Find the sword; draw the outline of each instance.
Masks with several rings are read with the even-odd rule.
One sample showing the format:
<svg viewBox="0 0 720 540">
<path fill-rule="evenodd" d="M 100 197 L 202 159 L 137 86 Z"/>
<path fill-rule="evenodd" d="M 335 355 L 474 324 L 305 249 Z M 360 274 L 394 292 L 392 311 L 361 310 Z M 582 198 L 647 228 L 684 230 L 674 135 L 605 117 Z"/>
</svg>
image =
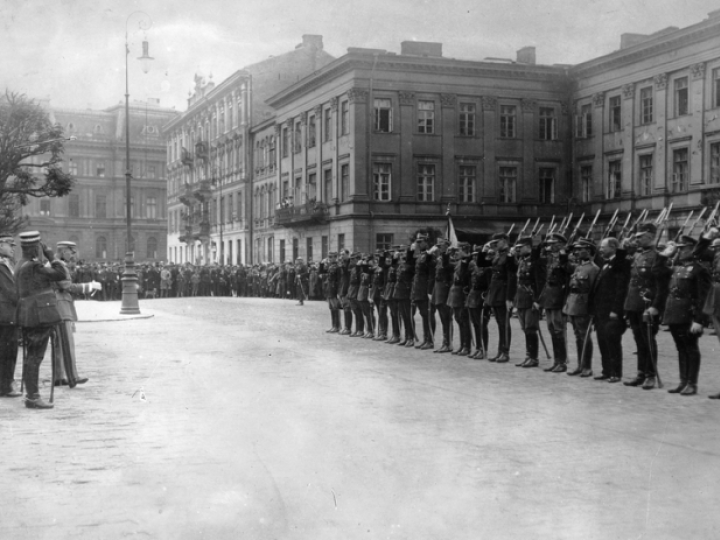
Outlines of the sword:
<svg viewBox="0 0 720 540">
<path fill-rule="evenodd" d="M 590 319 L 583 344 L 581 356 L 579 359 L 579 367 L 582 368 L 584 357 L 589 339 L 591 330 L 593 325 L 594 318 L 595 317 L 591 315 Z"/>
<path fill-rule="evenodd" d="M 538 324 L 538 333 L 540 341 L 545 351 L 548 360 L 552 359 L 551 358 L 548 348 L 547 348 L 545 340 L 542 332 L 540 324 Z"/>
</svg>

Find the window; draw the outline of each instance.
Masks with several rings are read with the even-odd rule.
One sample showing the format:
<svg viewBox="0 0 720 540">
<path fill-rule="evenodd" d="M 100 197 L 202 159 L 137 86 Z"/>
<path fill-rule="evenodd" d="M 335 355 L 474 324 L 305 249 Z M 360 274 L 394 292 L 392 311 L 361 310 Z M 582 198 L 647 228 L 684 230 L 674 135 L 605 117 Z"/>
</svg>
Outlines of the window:
<svg viewBox="0 0 720 540">
<path fill-rule="evenodd" d="M 476 170 L 476 166 L 459 166 L 459 198 L 460 202 L 469 203 L 476 201 L 475 200 Z"/>
<path fill-rule="evenodd" d="M 285 247 L 285 240 L 281 239 L 279 242 L 279 251 L 280 263 L 284 263 L 286 258 Z"/>
<path fill-rule="evenodd" d="M 332 196 L 332 169 L 325 169 L 323 172 L 323 191 L 322 198 L 323 202 L 329 202 Z"/>
<path fill-rule="evenodd" d="M 157 201 L 155 197 L 146 197 L 146 217 L 149 219 L 157 219 Z"/>
<path fill-rule="evenodd" d="M 675 79 L 674 86 L 674 104 L 675 116 L 688 115 L 688 81 L 687 77 Z"/>
<path fill-rule="evenodd" d="M 373 179 L 374 183 L 373 188 L 373 199 L 377 201 L 390 201 L 391 179 L 391 164 L 387 163 L 374 163 L 373 168 Z"/>
<path fill-rule="evenodd" d="M 712 107 L 720 107 L 720 68 L 717 68 L 712 71 Z"/>
<path fill-rule="evenodd" d="M 147 248 L 146 257 L 149 259 L 153 259 L 157 258 L 157 240 L 153 237 L 149 237 L 147 241 Z"/>
<path fill-rule="evenodd" d="M 376 132 L 388 133 L 392 131 L 392 107 L 391 100 L 383 98 L 374 100 L 374 105 L 375 123 L 374 128 Z"/>
<path fill-rule="evenodd" d="M 68 163 L 68 171 L 70 175 L 76 176 L 78 173 L 78 169 L 77 162 L 76 162 L 71 159 L 70 159 Z"/>
<path fill-rule="evenodd" d="M 270 136 L 269 141 L 269 150 L 268 159 L 269 163 L 268 164 L 271 170 L 274 169 L 276 161 L 276 149 L 275 136 Z"/>
<path fill-rule="evenodd" d="M 687 191 L 688 187 L 688 151 L 685 147 L 684 149 L 673 150 L 673 167 L 672 188 L 672 192 L 676 193 L 679 192 Z"/>
<path fill-rule="evenodd" d="M 350 183 L 350 178 L 349 165 L 344 163 L 341 167 L 341 200 L 345 201 L 349 199 Z"/>
<path fill-rule="evenodd" d="M 289 180 L 284 180 L 282 186 L 282 197 L 285 201 L 288 197 L 290 197 L 289 185 Z"/>
<path fill-rule="evenodd" d="M 267 239 L 267 259 L 270 263 L 274 261 L 274 237 L 272 236 Z M 228 258 L 231 259 L 231 257 Z"/>
<path fill-rule="evenodd" d="M 643 125 L 649 124 L 653 122 L 653 87 L 645 87 L 640 90 L 640 105 L 641 109 L 640 114 L 641 114 L 640 123 Z"/>
<path fill-rule="evenodd" d="M 338 234 L 337 238 L 338 246 L 338 251 L 341 251 L 345 249 L 345 233 L 340 233 L 342 234 Z"/>
<path fill-rule="evenodd" d="M 418 185 L 417 196 L 419 201 L 429 202 L 434 201 L 435 169 L 435 164 L 420 164 L 418 167 Z"/>
<path fill-rule="evenodd" d="M 546 204 L 550 204 L 554 203 L 554 188 L 556 169 L 554 168 L 539 168 L 539 197 L 540 203 Z"/>
<path fill-rule="evenodd" d="M 156 170 L 156 166 L 152 165 L 148 165 L 147 168 L 147 177 L 152 179 L 156 178 L 156 174 L 157 174 Z"/>
<path fill-rule="evenodd" d="M 313 257 L 313 238 L 311 237 L 307 237 L 306 240 L 306 260 L 308 263 L 312 261 Z"/>
<path fill-rule="evenodd" d="M 516 199 L 516 188 L 518 172 L 518 168 L 514 166 L 504 166 L 499 168 L 499 202 L 504 203 L 514 203 Z"/>
<path fill-rule="evenodd" d="M 288 148 L 289 142 L 289 131 L 287 127 L 283 127 L 282 130 L 282 157 L 288 157 L 289 152 Z"/>
<path fill-rule="evenodd" d="M 581 196 L 582 202 L 586 203 L 591 201 L 592 197 L 592 182 L 593 170 L 591 165 L 586 165 L 580 167 L 581 191 Z"/>
<path fill-rule="evenodd" d="M 104 259 L 107 258 L 107 241 L 104 236 L 100 236 L 96 238 L 96 258 Z"/>
<path fill-rule="evenodd" d="M 516 129 L 517 121 L 517 106 L 502 105 L 500 108 L 500 137 L 505 138 L 515 138 L 517 133 Z"/>
<path fill-rule="evenodd" d="M 557 139 L 557 121 L 554 108 L 544 107 L 539 108 L 539 117 L 540 121 L 539 128 L 539 136 L 540 140 L 553 140 Z"/>
<path fill-rule="evenodd" d="M 321 239 L 321 259 L 325 259 L 328 257 L 329 249 L 329 237 L 327 236 L 322 236 Z"/>
<path fill-rule="evenodd" d="M 80 204 L 79 195 L 75 194 L 71 194 L 69 197 L 69 216 L 75 218 L 80 217 Z"/>
<path fill-rule="evenodd" d="M 609 122 L 610 132 L 617 132 L 622 130 L 621 100 L 621 96 L 614 96 L 609 99 Z"/>
<path fill-rule="evenodd" d="M 292 261 L 296 261 L 299 256 L 299 241 L 297 238 L 293 238 L 292 241 L 292 252 L 293 256 Z"/>
<path fill-rule="evenodd" d="M 301 124 L 300 122 L 296 122 L 294 129 L 293 145 L 295 154 L 300 153 L 302 148 L 302 135 Z"/>
<path fill-rule="evenodd" d="M 653 166 L 653 154 L 647 154 L 639 156 L 639 167 L 640 171 L 639 182 L 639 195 L 644 196 L 648 196 L 652 194 Z"/>
<path fill-rule="evenodd" d="M 95 213 L 95 217 L 103 219 L 107 217 L 106 196 L 104 195 L 97 195 L 96 198 Z"/>
<path fill-rule="evenodd" d="M 48 199 L 41 199 L 40 202 L 40 215 L 43 216 L 50 216 L 51 214 L 51 201 Z"/>
<path fill-rule="evenodd" d="M 315 173 L 308 174 L 307 197 L 309 201 L 313 201 L 317 200 L 317 182 Z"/>
<path fill-rule="evenodd" d="M 476 107 L 474 103 L 460 103 L 459 116 L 459 131 L 460 135 L 469 136 L 475 136 L 475 123 Z"/>
<path fill-rule="evenodd" d="M 720 142 L 715 142 L 710 145 L 710 166 L 709 183 L 714 184 L 720 183 Z"/>
<path fill-rule="evenodd" d="M 316 143 L 316 119 L 315 115 L 310 115 L 308 119 L 308 148 L 315 147 Z"/>
<path fill-rule="evenodd" d="M 332 138 L 332 112 L 329 108 L 324 110 L 324 118 L 323 133 L 324 141 L 330 141 Z"/>
<path fill-rule="evenodd" d="M 622 164 L 621 160 L 609 161 L 608 174 L 608 191 L 607 195 L 608 199 L 613 199 L 620 198 L 621 194 L 622 180 Z"/>
<path fill-rule="evenodd" d="M 302 177 L 296 177 L 294 182 L 293 199 L 294 205 L 298 205 L 302 204 Z"/>
<path fill-rule="evenodd" d="M 577 138 L 587 138 L 592 136 L 592 104 L 581 105 L 580 111 L 580 115 L 578 119 L 577 130 Z"/>
<path fill-rule="evenodd" d="M 105 163 L 102 161 L 96 163 L 96 176 L 100 178 L 104 178 L 105 176 Z"/>
<path fill-rule="evenodd" d="M 349 134 L 349 105 L 348 101 L 341 101 L 341 135 L 345 135 Z"/>
<path fill-rule="evenodd" d="M 425 134 L 434 134 L 434 114 L 435 105 L 433 101 L 422 101 L 418 101 L 418 133 Z"/>
<path fill-rule="evenodd" d="M 377 233 L 376 236 L 376 250 L 383 251 L 389 251 L 394 242 L 393 234 L 389 233 Z"/>
</svg>

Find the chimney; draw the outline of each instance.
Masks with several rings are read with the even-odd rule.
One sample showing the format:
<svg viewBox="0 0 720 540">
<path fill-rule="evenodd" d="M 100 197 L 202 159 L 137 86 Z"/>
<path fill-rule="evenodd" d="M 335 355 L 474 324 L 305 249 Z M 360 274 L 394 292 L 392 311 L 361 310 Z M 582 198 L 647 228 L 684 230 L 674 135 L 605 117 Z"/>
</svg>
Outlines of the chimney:
<svg viewBox="0 0 720 540">
<path fill-rule="evenodd" d="M 715 19 L 720 18 L 720 9 L 718 9 L 708 13 L 708 19 Z"/>
<path fill-rule="evenodd" d="M 314 35 L 306 34 L 302 36 L 302 42 L 301 47 L 306 48 L 314 48 L 318 50 L 323 50 L 323 35 Z"/>
<path fill-rule="evenodd" d="M 647 40 L 648 36 L 644 34 L 630 33 L 623 33 L 621 35 L 621 39 L 620 50 L 625 49 L 634 46 Z"/>
<path fill-rule="evenodd" d="M 442 43 L 432 42 L 406 41 L 401 42 L 401 54 L 404 55 L 422 56 L 431 57 L 442 57 Z"/>
<path fill-rule="evenodd" d="M 517 63 L 532 65 L 536 65 L 536 48 L 533 46 L 527 46 L 518 50 L 516 54 L 516 59 Z"/>
</svg>

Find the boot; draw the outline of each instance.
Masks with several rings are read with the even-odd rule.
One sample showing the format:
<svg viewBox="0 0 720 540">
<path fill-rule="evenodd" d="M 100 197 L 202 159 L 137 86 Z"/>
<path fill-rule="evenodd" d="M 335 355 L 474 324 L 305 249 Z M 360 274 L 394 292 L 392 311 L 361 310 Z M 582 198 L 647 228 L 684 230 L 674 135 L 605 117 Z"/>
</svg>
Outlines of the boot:
<svg viewBox="0 0 720 540">
<path fill-rule="evenodd" d="M 645 380 L 645 376 L 642 374 L 638 374 L 635 379 L 633 379 L 630 381 L 625 381 L 623 384 L 626 386 L 631 386 L 635 387 L 644 385 Z"/>
<path fill-rule="evenodd" d="M 509 356 L 507 353 L 503 352 L 495 361 L 497 363 L 505 363 L 509 362 Z"/>
<path fill-rule="evenodd" d="M 688 384 L 686 380 L 681 380 L 678 386 L 675 388 L 668 390 L 668 393 L 682 393 L 682 392 Z"/>
<path fill-rule="evenodd" d="M 553 373 L 562 373 L 567 371 L 567 364 L 563 363 L 558 363 L 552 370 Z"/>
<path fill-rule="evenodd" d="M 582 368 L 579 365 L 576 369 L 570 372 L 567 372 L 567 375 L 572 376 L 576 376 L 582 374 L 583 372 Z"/>
<path fill-rule="evenodd" d="M 521 362 L 514 365 L 517 367 L 525 367 L 526 364 L 531 360 L 530 357 L 526 357 L 523 362 Z"/>
<path fill-rule="evenodd" d="M 441 347 L 437 350 L 434 352 L 441 353 L 445 353 L 452 352 L 452 350 L 449 344 L 448 340 L 444 339 Z"/>
<path fill-rule="evenodd" d="M 14 386 L 14 382 L 11 378 L 10 380 L 3 380 L 0 386 L 0 397 L 6 397 L 13 398 L 22 396 L 22 393 L 15 390 Z"/>
<path fill-rule="evenodd" d="M 54 408 L 54 404 L 44 402 L 39 396 L 32 399 L 28 397 L 25 402 L 25 406 L 28 408 L 37 409 L 50 409 Z"/>
<path fill-rule="evenodd" d="M 557 360 L 558 359 L 555 359 L 553 365 L 549 367 L 543 369 L 544 372 L 553 372 L 555 369 L 559 364 Z"/>
<path fill-rule="evenodd" d="M 692 383 L 688 383 L 684 389 L 679 393 L 684 396 L 688 396 L 697 394 L 697 387 L 696 385 Z"/>
<path fill-rule="evenodd" d="M 526 363 L 521 367 L 526 368 L 534 368 L 539 366 L 539 362 L 537 359 L 529 358 Z"/>
<path fill-rule="evenodd" d="M 483 350 L 482 349 L 478 349 L 471 357 L 472 359 L 477 360 L 483 360 L 485 359 L 485 355 Z"/>
<path fill-rule="evenodd" d="M 468 347 L 464 347 L 456 354 L 459 356 L 468 356 L 470 353 L 470 351 Z"/>
<path fill-rule="evenodd" d="M 395 335 L 394 335 L 385 343 L 390 344 L 396 344 L 400 343 L 400 339 L 399 336 Z"/>
<path fill-rule="evenodd" d="M 650 376 L 646 378 L 642 386 L 643 390 L 650 390 L 654 388 L 655 388 L 656 384 L 657 384 L 656 377 L 654 376 Z"/>
<path fill-rule="evenodd" d="M 406 348 L 414 348 L 414 344 L 415 344 L 414 340 L 411 338 L 412 339 L 408 339 L 405 345 Z"/>
</svg>

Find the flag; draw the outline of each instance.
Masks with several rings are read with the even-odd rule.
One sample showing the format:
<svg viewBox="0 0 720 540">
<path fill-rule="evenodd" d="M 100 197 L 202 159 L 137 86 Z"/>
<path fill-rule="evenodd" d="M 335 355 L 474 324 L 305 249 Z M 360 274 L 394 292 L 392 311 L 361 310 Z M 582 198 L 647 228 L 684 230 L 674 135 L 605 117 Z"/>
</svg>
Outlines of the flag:
<svg viewBox="0 0 720 540">
<path fill-rule="evenodd" d="M 448 226 L 447 237 L 450 242 L 451 247 L 458 248 L 458 241 L 453 224 L 452 219 L 449 215 L 448 218 Z"/>
</svg>

